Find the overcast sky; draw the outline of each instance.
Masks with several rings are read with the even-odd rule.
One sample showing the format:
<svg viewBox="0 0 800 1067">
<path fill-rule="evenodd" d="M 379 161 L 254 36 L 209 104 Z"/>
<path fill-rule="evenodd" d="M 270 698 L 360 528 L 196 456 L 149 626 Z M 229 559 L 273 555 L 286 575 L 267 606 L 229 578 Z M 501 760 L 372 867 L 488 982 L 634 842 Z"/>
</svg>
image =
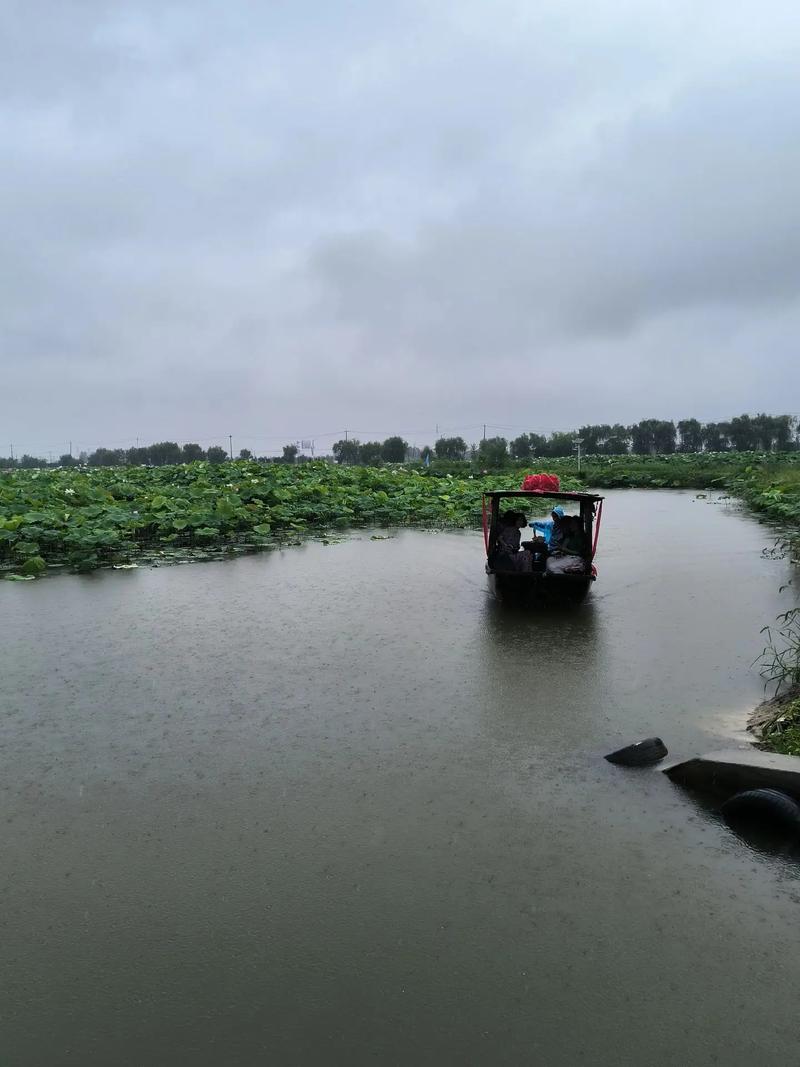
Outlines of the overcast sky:
<svg viewBox="0 0 800 1067">
<path fill-rule="evenodd" d="M 210 444 L 232 432 L 235 446 L 266 453 L 295 438 L 314 435 L 323 450 L 346 428 L 366 439 L 400 433 L 420 445 L 433 440 L 435 426 L 476 440 L 484 421 L 507 435 L 647 417 L 719 419 L 744 411 L 800 412 L 800 24 L 795 3 L 659 0 L 452 0 L 250 0 L 141 0 L 3 0 L 0 17 L 0 451 L 60 451 L 168 438 Z"/>
</svg>

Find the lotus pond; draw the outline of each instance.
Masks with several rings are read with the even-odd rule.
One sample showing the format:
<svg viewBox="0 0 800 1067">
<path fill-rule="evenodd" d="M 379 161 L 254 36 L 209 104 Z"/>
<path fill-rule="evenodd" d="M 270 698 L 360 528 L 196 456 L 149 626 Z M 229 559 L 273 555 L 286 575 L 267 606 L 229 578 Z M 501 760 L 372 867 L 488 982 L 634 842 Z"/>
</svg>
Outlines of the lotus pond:
<svg viewBox="0 0 800 1067">
<path fill-rule="evenodd" d="M 0 473 L 0 568 L 11 580 L 31 579 L 53 567 L 87 572 L 101 567 L 133 565 L 136 561 L 211 558 L 268 548 L 312 535 L 324 536 L 344 528 L 398 526 L 474 527 L 480 523 L 481 491 L 488 488 L 517 488 L 524 473 L 519 467 L 486 475 L 463 464 L 428 469 L 401 465 L 377 468 L 339 467 L 323 461 L 292 465 L 240 461 L 220 464 L 199 462 L 176 466 L 17 470 Z M 781 455 L 755 454 L 588 457 L 578 481 L 573 460 L 551 460 L 537 464 L 560 474 L 563 488 L 618 488 L 623 487 L 725 489 L 788 529 L 800 524 L 800 452 Z"/>
<path fill-rule="evenodd" d="M 0 564 L 11 578 L 33 577 L 51 567 L 65 567 L 84 572 L 104 566 L 123 566 L 143 557 L 202 558 L 228 552 L 255 550 L 313 533 L 367 525 L 378 526 L 429 525 L 463 527 L 479 523 L 482 488 L 518 486 L 519 472 L 481 477 L 434 476 L 407 468 L 341 468 L 322 462 L 292 466 L 242 461 L 216 465 L 202 462 L 179 466 L 75 469 L 19 470 L 0 475 Z"/>
</svg>

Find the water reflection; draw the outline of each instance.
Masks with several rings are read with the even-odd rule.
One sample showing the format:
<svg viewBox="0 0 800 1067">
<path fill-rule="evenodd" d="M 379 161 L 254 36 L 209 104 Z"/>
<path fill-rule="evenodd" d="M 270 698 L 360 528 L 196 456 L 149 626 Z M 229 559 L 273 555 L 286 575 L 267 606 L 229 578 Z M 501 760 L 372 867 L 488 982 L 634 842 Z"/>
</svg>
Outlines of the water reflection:
<svg viewBox="0 0 800 1067">
<path fill-rule="evenodd" d="M 487 701 L 487 721 L 493 734 L 513 738 L 513 743 L 527 750 L 540 752 L 548 748 L 573 755 L 597 744 L 591 737 L 598 730 L 597 714 L 598 679 L 606 659 L 603 614 L 590 598 L 576 606 L 524 606 L 486 598 L 481 630 L 480 655 Z"/>
<path fill-rule="evenodd" d="M 561 655 L 566 645 L 577 645 L 590 654 L 595 651 L 599 636 L 598 629 L 599 623 L 598 612 L 590 593 L 586 600 L 578 605 L 551 605 L 515 603 L 487 597 L 484 616 L 484 627 L 486 634 L 505 648 L 511 647 L 520 650 L 529 651 L 532 644 L 538 649 Z"/>
</svg>

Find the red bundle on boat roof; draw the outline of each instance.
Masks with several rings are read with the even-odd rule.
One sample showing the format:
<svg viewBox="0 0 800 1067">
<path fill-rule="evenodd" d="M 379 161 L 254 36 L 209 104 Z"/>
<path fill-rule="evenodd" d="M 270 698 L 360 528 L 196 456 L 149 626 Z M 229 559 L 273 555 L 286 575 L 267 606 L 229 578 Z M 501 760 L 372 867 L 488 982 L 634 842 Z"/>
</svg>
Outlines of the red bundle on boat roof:
<svg viewBox="0 0 800 1067">
<path fill-rule="evenodd" d="M 556 491 L 560 491 L 560 480 L 558 476 L 551 474 L 541 473 L 527 475 L 524 479 L 521 488 L 525 491 L 536 491 L 541 492 Z"/>
</svg>

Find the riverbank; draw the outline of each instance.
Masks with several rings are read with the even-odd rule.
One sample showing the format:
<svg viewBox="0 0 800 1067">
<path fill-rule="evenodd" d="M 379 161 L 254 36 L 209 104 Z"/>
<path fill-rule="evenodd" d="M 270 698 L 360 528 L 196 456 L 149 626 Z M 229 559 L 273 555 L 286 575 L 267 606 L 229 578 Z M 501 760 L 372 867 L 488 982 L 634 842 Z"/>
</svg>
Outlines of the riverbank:
<svg viewBox="0 0 800 1067">
<path fill-rule="evenodd" d="M 756 708 L 749 720 L 748 727 L 755 737 L 758 747 L 774 752 L 787 755 L 800 756 L 800 685 L 779 696 L 764 702 Z"/>
</svg>

